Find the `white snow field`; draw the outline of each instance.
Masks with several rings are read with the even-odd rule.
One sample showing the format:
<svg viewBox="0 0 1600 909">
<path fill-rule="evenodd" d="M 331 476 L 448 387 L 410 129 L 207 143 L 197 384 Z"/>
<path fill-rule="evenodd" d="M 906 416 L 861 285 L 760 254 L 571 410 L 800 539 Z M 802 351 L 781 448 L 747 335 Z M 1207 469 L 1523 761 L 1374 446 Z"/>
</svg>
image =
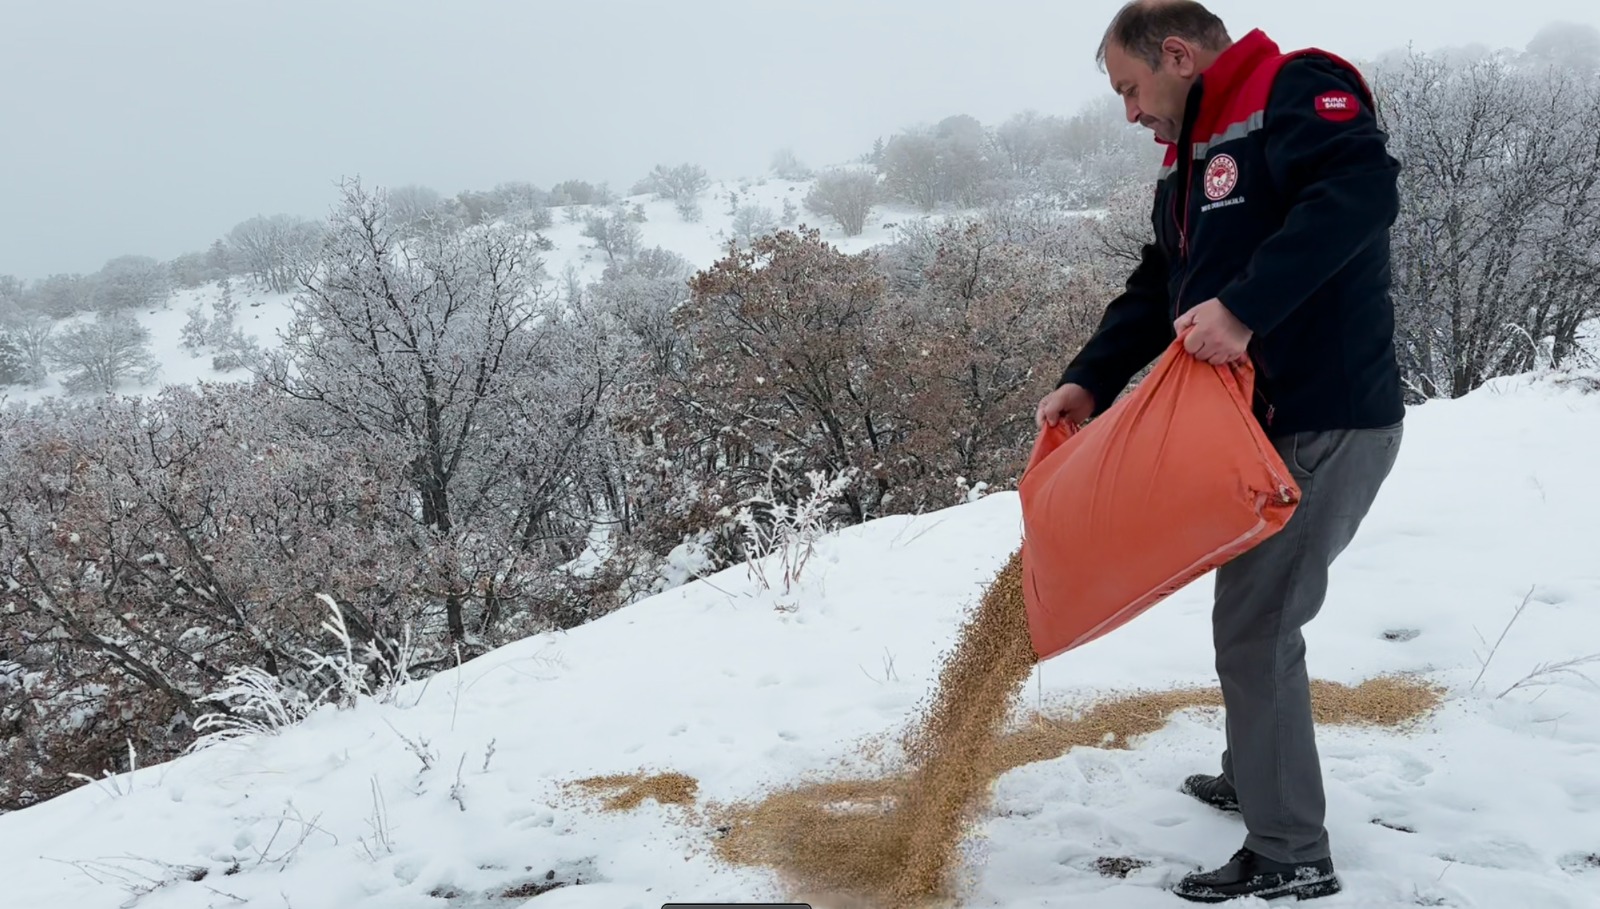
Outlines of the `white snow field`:
<svg viewBox="0 0 1600 909">
<path fill-rule="evenodd" d="M 913 720 L 963 617 L 1020 539 L 1017 497 L 1007 492 L 934 514 L 878 521 L 825 537 L 795 590 L 765 589 L 744 566 L 683 586 L 566 633 L 531 637 L 403 691 L 396 703 L 323 710 L 301 726 L 264 739 L 243 740 L 91 785 L 0 819 L 6 909 L 94 909 L 530 907 L 537 909 L 651 909 L 669 902 L 765 901 L 786 896 L 768 871 L 722 864 L 699 806 L 752 798 L 848 759 L 865 738 L 894 733 Z M 1600 896 L 1600 663 L 1560 664 L 1600 653 L 1599 395 L 1582 383 L 1545 376 L 1498 381 L 1467 398 L 1414 407 L 1398 468 L 1357 540 L 1336 567 L 1328 605 L 1308 630 L 1312 675 L 1350 684 L 1384 673 L 1418 673 L 1450 690 L 1443 706 L 1408 729 L 1322 728 L 1319 737 L 1329 793 L 1329 825 L 1345 892 L 1314 904 L 1330 907 L 1598 907 Z M 1223 734 L 1218 710 L 1190 710 L 1127 750 L 1083 749 L 1003 775 L 965 851 L 966 906 L 1131 908 L 1187 905 L 1164 890 L 1183 873 L 1223 862 L 1243 840 L 1242 824 L 1177 792 L 1184 774 L 1215 768 Z M 1026 694 L 1050 701 L 1213 682 L 1206 582 L 1199 582 L 1112 635 L 1041 665 Z M 612 813 L 566 784 L 591 774 L 681 772 L 698 780 L 697 806 L 643 804 Z M 1131 856 L 1151 863 L 1120 880 L 1095 871 L 1097 856 Z M 503 896 L 550 874 L 572 884 L 529 898 Z"/>
</svg>

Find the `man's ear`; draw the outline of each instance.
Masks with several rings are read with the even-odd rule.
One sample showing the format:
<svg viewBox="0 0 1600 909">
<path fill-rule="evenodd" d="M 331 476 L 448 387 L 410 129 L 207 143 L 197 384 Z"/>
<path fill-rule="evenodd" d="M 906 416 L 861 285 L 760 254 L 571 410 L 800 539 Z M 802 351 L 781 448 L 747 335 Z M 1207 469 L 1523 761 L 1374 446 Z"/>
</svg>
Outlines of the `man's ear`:
<svg viewBox="0 0 1600 909">
<path fill-rule="evenodd" d="M 1175 37 L 1167 37 L 1161 45 L 1163 62 L 1171 64 L 1175 72 L 1179 77 L 1186 78 L 1192 77 L 1197 72 L 1197 63 L 1193 48 L 1181 38 Z"/>
</svg>

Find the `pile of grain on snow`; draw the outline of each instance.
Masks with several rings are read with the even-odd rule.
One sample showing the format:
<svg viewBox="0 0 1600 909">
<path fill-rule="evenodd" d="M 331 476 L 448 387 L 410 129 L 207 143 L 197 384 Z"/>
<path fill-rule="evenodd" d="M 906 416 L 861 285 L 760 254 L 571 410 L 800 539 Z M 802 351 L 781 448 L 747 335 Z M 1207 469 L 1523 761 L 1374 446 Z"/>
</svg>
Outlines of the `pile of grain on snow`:
<svg viewBox="0 0 1600 909">
<path fill-rule="evenodd" d="M 1028 764 L 1059 757 L 1076 747 L 1131 748 L 1134 739 L 1160 730 L 1174 712 L 1198 708 L 1221 708 L 1224 700 L 1217 688 L 1193 688 L 1134 694 L 1092 704 L 1079 715 L 1068 718 L 1034 715 L 1023 728 L 1005 736 L 995 751 L 995 761 L 989 770 L 996 776 Z M 1355 687 L 1314 679 L 1311 684 L 1314 719 L 1320 725 L 1395 727 L 1429 712 L 1442 700 L 1443 690 L 1417 680 L 1387 676 L 1368 680 Z"/>
<path fill-rule="evenodd" d="M 698 790 L 697 780 L 680 773 L 665 773 L 656 775 L 626 774 L 592 777 L 574 781 L 573 785 L 592 792 L 611 792 L 603 803 L 604 809 L 612 811 L 632 810 L 648 798 L 663 804 L 691 805 L 694 801 Z"/>
<path fill-rule="evenodd" d="M 1398 726 L 1430 711 L 1440 703 L 1444 694 L 1443 689 L 1411 678 L 1392 676 L 1381 676 L 1364 682 L 1355 688 L 1313 679 L 1311 684 L 1314 716 L 1317 723 L 1327 725 L 1357 725 Z"/>
<path fill-rule="evenodd" d="M 965 828 L 985 802 L 991 783 L 1005 772 L 1029 763 L 1057 758 L 1075 747 L 1129 748 L 1137 737 L 1158 731 L 1175 711 L 1222 706 L 1220 690 L 1192 689 L 1136 694 L 1098 703 L 1069 718 L 1037 715 L 1016 731 L 1006 732 L 1007 719 L 1035 660 L 1028 635 L 1018 555 L 1014 555 L 990 587 L 943 666 L 938 689 L 905 742 L 909 771 L 876 779 L 822 781 L 777 793 L 757 803 L 730 806 L 722 810 L 720 853 L 734 863 L 773 867 L 786 878 L 797 896 L 819 905 L 919 907 L 950 903 L 953 896 L 951 875 Z M 1396 725 L 1433 709 L 1442 695 L 1436 688 L 1404 678 L 1379 678 L 1353 688 L 1329 682 L 1313 681 L 1314 709 L 1318 723 Z"/>
</svg>

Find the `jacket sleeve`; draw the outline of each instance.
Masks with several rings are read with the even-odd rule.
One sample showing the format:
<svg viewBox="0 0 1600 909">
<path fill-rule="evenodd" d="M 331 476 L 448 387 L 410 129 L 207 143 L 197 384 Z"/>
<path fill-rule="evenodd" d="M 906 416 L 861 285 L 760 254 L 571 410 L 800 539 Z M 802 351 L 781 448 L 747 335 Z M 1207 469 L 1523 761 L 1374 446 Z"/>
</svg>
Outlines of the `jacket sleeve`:
<svg viewBox="0 0 1600 909">
<path fill-rule="evenodd" d="M 1323 57 L 1308 56 L 1285 63 L 1275 81 L 1264 118 L 1266 160 L 1274 186 L 1285 200 L 1287 213 L 1282 226 L 1259 246 L 1245 270 L 1217 295 L 1223 305 L 1258 336 L 1267 334 L 1368 245 L 1388 231 L 1397 216 L 1399 163 L 1386 152 L 1387 140 L 1357 75 Z"/>
<path fill-rule="evenodd" d="M 1093 415 L 1098 416 L 1108 409 L 1134 375 L 1161 354 L 1175 336 L 1169 313 L 1168 266 L 1164 254 L 1155 242 L 1143 246 L 1140 263 L 1126 282 L 1125 290 L 1108 304 L 1095 333 L 1068 366 L 1057 385 L 1078 384 L 1090 392 L 1096 402 Z"/>
</svg>

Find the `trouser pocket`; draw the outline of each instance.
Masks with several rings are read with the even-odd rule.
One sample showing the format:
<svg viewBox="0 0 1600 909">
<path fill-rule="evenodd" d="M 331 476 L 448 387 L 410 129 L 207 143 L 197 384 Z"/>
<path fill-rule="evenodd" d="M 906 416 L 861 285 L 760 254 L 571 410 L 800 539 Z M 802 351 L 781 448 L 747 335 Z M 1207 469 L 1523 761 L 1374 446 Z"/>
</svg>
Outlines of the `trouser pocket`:
<svg viewBox="0 0 1600 909">
<path fill-rule="evenodd" d="M 1289 437 L 1284 454 L 1286 462 L 1293 471 L 1304 478 L 1313 478 L 1332 461 L 1347 459 L 1373 462 L 1373 466 L 1382 474 L 1387 474 L 1403 435 L 1403 422 L 1384 427 L 1365 429 L 1349 429 L 1301 432 Z"/>
</svg>

